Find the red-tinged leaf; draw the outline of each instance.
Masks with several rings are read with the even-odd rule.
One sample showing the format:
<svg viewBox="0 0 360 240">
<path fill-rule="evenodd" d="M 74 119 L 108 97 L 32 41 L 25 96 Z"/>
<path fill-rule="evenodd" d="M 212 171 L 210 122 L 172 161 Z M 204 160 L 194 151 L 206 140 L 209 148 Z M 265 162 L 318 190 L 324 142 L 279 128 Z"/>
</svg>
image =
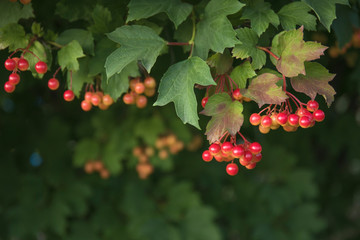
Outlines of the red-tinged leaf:
<svg viewBox="0 0 360 240">
<path fill-rule="evenodd" d="M 327 69 L 320 64 L 315 62 L 305 62 L 306 75 L 300 75 L 296 77 L 291 78 L 291 82 L 292 86 L 296 91 L 304 93 L 314 100 L 317 94 L 323 95 L 329 107 L 334 100 L 334 96 L 336 93 L 332 86 L 328 84 L 335 76 L 335 74 L 328 73 Z"/>
<path fill-rule="evenodd" d="M 244 96 L 249 98 L 253 100 L 258 103 L 259 107 L 265 104 L 280 104 L 285 101 L 287 97 L 286 93 L 282 90 L 281 86 L 277 86 L 276 83 L 281 79 L 274 74 L 270 73 L 264 73 L 253 79 L 247 89 L 242 89 L 241 92 Z"/>
<path fill-rule="evenodd" d="M 304 62 L 314 60 L 319 58 L 323 54 L 327 47 L 323 46 L 319 43 L 315 42 L 305 42 L 303 39 L 303 27 L 296 30 L 286 31 L 279 34 L 273 39 L 272 46 L 272 50 L 276 55 L 280 57 L 279 61 L 275 61 L 276 69 L 287 77 L 294 77 L 300 74 L 306 75 L 305 69 Z M 272 58 L 272 59 L 274 63 L 274 59 Z"/>
<path fill-rule="evenodd" d="M 231 135 L 235 135 L 240 129 L 243 123 L 244 118 L 242 113 L 243 109 L 243 105 L 238 101 L 233 101 L 231 97 L 226 93 L 222 93 L 211 96 L 209 99 L 204 110 L 200 113 L 208 116 L 212 116 L 212 118 L 207 125 L 206 130 L 207 139 L 212 143 L 220 139 L 227 130 Z"/>
</svg>

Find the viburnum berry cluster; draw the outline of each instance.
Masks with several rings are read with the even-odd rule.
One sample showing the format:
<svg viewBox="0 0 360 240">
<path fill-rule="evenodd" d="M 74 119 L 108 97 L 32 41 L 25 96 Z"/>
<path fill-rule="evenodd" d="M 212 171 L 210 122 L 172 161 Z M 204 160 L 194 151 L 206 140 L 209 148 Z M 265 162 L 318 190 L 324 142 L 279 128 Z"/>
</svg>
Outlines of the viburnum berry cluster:
<svg viewBox="0 0 360 240">
<path fill-rule="evenodd" d="M 109 172 L 104 165 L 102 161 L 98 160 L 95 161 L 93 160 L 89 161 L 84 165 L 84 170 L 87 174 L 91 174 L 95 172 L 97 172 L 99 173 L 101 178 L 106 179 L 107 179 L 110 177 L 110 173 Z"/>
<path fill-rule="evenodd" d="M 293 132 L 297 130 L 299 126 L 302 128 L 306 128 L 313 127 L 316 122 L 322 122 L 325 118 L 325 113 L 319 109 L 319 105 L 317 101 L 313 100 L 309 100 L 307 104 L 301 103 L 294 95 L 290 95 L 292 99 L 296 105 L 296 110 L 293 110 L 288 100 L 286 103 L 281 105 L 269 106 L 265 108 L 258 113 L 253 113 L 250 117 L 250 123 L 255 126 L 259 126 L 259 131 L 264 134 L 268 133 L 271 130 L 276 130 L 281 126 L 285 131 L 289 132 Z M 265 112 L 265 115 L 261 115 L 262 112 Z"/>
<path fill-rule="evenodd" d="M 155 143 L 155 147 L 159 150 L 158 155 L 160 159 L 164 159 L 168 158 L 169 154 L 169 152 L 174 155 L 184 149 L 184 143 L 177 138 L 176 135 L 172 134 L 162 135 L 164 136 L 159 136 Z"/>
<path fill-rule="evenodd" d="M 128 93 L 124 94 L 123 98 L 123 102 L 128 105 L 135 104 L 138 108 L 142 108 L 146 107 L 147 103 L 147 97 L 151 97 L 155 95 L 156 82 L 154 78 L 149 76 L 142 81 L 140 77 L 134 78 L 130 80 L 129 85 L 129 89 Z"/>
<path fill-rule="evenodd" d="M 259 142 L 254 142 L 250 143 L 249 141 L 245 139 L 243 135 L 239 133 L 244 141 L 242 144 L 236 144 L 236 138 L 231 136 L 230 141 L 216 142 L 210 145 L 209 148 L 202 153 L 202 159 L 206 162 L 210 162 L 214 157 L 217 162 L 229 162 L 226 168 L 226 172 L 231 176 L 235 176 L 238 172 L 238 165 L 234 162 L 235 158 L 239 160 L 239 164 L 243 166 L 248 169 L 252 169 L 256 167 L 257 163 L 261 161 L 262 157 L 262 147 Z"/>
<path fill-rule="evenodd" d="M 84 99 L 81 103 L 81 107 L 83 111 L 89 111 L 91 110 L 93 106 L 98 107 L 102 110 L 107 110 L 114 102 L 113 98 L 109 95 L 108 94 L 104 94 L 101 90 L 94 91 L 94 90 L 93 86 L 90 86 L 90 90 L 85 92 Z"/>
<path fill-rule="evenodd" d="M 150 146 L 144 147 L 136 146 L 138 147 L 133 148 L 133 156 L 137 157 L 138 163 L 136 166 L 136 170 L 138 173 L 140 179 L 145 179 L 150 175 L 153 173 L 154 169 L 153 165 L 149 162 L 149 158 L 151 158 L 155 153 L 154 149 L 151 147 Z"/>
<path fill-rule="evenodd" d="M 20 77 L 19 73 L 22 72 L 27 71 L 29 68 L 29 63 L 27 59 L 25 59 L 23 55 L 27 52 L 31 53 L 34 56 L 38 59 L 38 61 L 35 65 L 35 69 L 37 73 L 42 74 L 46 73 L 47 71 L 47 65 L 45 62 L 41 61 L 39 57 L 37 56 L 32 52 L 26 49 L 18 49 L 12 53 L 9 57 L 9 58 L 5 60 L 4 65 L 7 70 L 12 72 L 9 76 L 8 80 L 4 85 L 4 89 L 7 93 L 11 93 L 15 91 L 16 87 L 20 82 Z M 19 51 L 23 51 L 20 57 L 21 58 L 13 57 L 12 56 Z"/>
</svg>

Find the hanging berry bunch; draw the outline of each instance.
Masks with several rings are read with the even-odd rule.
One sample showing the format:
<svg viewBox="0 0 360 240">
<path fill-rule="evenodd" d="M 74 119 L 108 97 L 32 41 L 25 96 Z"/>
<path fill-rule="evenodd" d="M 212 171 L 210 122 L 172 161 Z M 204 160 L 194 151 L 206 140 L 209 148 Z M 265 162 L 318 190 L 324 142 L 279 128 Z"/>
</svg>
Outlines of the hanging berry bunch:
<svg viewBox="0 0 360 240">
<path fill-rule="evenodd" d="M 98 172 L 101 178 L 106 179 L 107 179 L 110 177 L 110 173 L 109 172 L 106 168 L 101 160 L 97 160 L 95 161 L 91 160 L 87 162 L 86 163 L 84 166 L 84 170 L 87 174 L 91 174 L 95 172 Z"/>
<path fill-rule="evenodd" d="M 153 173 L 154 169 L 153 165 L 149 162 L 149 157 L 150 159 L 153 155 L 154 157 L 154 149 L 151 147 L 138 147 L 140 146 L 133 148 L 133 156 L 135 156 L 137 158 L 138 162 L 136 166 L 136 170 L 138 173 L 140 179 L 145 179 L 150 175 Z"/>
<path fill-rule="evenodd" d="M 135 103 L 138 108 L 142 108 L 146 107 L 147 103 L 147 97 L 151 97 L 155 95 L 156 81 L 151 77 L 149 76 L 145 78 L 143 82 L 142 82 L 140 77 L 134 78 L 130 80 L 129 85 L 129 89 L 128 93 L 124 94 L 123 99 L 124 103 L 130 105 Z"/>
<path fill-rule="evenodd" d="M 108 109 L 114 102 L 114 101 L 110 95 L 106 94 L 105 94 L 100 90 L 98 86 L 96 86 L 97 90 L 95 91 L 93 86 L 91 85 L 87 85 L 84 97 L 84 99 L 81 103 L 81 107 L 83 111 L 89 111 L 91 110 L 93 106 L 99 107 L 99 109 L 104 110 Z"/>
</svg>

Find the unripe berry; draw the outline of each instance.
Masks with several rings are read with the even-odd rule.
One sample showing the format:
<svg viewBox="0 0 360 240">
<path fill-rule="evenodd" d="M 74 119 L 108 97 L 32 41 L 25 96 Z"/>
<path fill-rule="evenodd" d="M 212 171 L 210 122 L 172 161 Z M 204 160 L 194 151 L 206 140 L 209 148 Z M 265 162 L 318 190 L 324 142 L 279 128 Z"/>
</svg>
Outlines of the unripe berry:
<svg viewBox="0 0 360 240">
<path fill-rule="evenodd" d="M 22 58 L 20 58 L 17 63 L 17 68 L 21 71 L 26 71 L 29 67 L 29 63 L 26 59 Z"/>
<path fill-rule="evenodd" d="M 74 100 L 75 96 L 73 91 L 71 90 L 66 90 L 63 95 L 64 100 L 69 102 Z"/>
<path fill-rule="evenodd" d="M 307 110 L 311 112 L 312 112 L 316 111 L 319 107 L 319 105 L 317 101 L 313 100 L 309 100 L 307 104 Z"/>
<path fill-rule="evenodd" d="M 100 175 L 102 179 L 108 179 L 110 176 L 110 174 L 108 170 L 107 169 L 103 169 L 100 171 Z"/>
<path fill-rule="evenodd" d="M 209 148 L 209 152 L 213 155 L 215 155 L 219 153 L 221 149 L 220 145 L 215 143 L 214 143 L 210 145 Z"/>
<path fill-rule="evenodd" d="M 242 154 L 243 156 L 245 151 L 244 148 L 240 145 L 236 145 L 238 146 L 234 146 L 232 150 L 232 156 L 236 158 L 238 158 L 242 156 Z"/>
<path fill-rule="evenodd" d="M 109 105 L 106 105 L 102 102 L 100 102 L 98 106 L 99 108 L 99 109 L 103 110 L 107 110 L 109 107 Z"/>
<path fill-rule="evenodd" d="M 155 79 L 149 76 L 150 77 L 145 78 L 144 80 L 144 84 L 146 88 L 150 88 L 151 89 L 156 87 L 156 83 Z"/>
<path fill-rule="evenodd" d="M 302 116 L 301 118 L 300 116 L 299 123 L 300 127 L 304 128 L 308 128 L 310 126 L 311 122 L 310 118 L 307 116 Z"/>
<path fill-rule="evenodd" d="M 296 111 L 296 114 L 300 117 L 304 116 L 308 116 L 312 114 L 306 109 L 302 107 L 300 108 Z"/>
<path fill-rule="evenodd" d="M 296 114 L 290 114 L 288 118 L 288 121 L 289 125 L 297 127 L 298 125 L 299 127 L 299 119 L 300 119 L 298 115 Z"/>
<path fill-rule="evenodd" d="M 126 104 L 134 104 L 135 100 L 134 96 L 132 95 L 134 94 L 129 93 L 125 93 L 127 94 L 124 94 L 123 98 L 123 102 Z"/>
<path fill-rule="evenodd" d="M 216 155 L 214 155 L 215 160 L 219 162 L 223 162 L 224 160 L 222 155 L 220 154 Z"/>
<path fill-rule="evenodd" d="M 265 115 L 266 116 L 262 116 L 261 119 L 261 124 L 260 122 L 261 126 L 262 126 L 266 128 L 270 128 L 271 124 L 272 124 L 272 120 L 269 116 Z"/>
<path fill-rule="evenodd" d="M 206 105 L 208 101 L 208 97 L 204 97 L 201 102 L 202 107 L 205 108 Z"/>
<path fill-rule="evenodd" d="M 295 132 L 297 130 L 298 126 L 292 126 L 289 124 L 287 124 L 283 126 L 283 129 L 287 132 Z"/>
<path fill-rule="evenodd" d="M 133 78 L 135 79 L 131 79 L 129 85 L 130 89 L 133 91 L 135 91 L 135 85 L 140 82 L 140 78 Z"/>
<path fill-rule="evenodd" d="M 255 168 L 256 167 L 256 163 L 251 163 L 246 166 L 245 167 L 250 170 Z"/>
<path fill-rule="evenodd" d="M 92 92 L 86 92 L 84 98 L 84 100 L 90 103 L 91 103 L 91 99 L 93 94 Z"/>
<path fill-rule="evenodd" d="M 277 113 L 273 113 L 271 116 L 272 122 L 270 129 L 275 130 L 279 128 L 280 126 L 280 125 L 277 120 L 277 115 L 278 115 Z"/>
<path fill-rule="evenodd" d="M 154 96 L 156 91 L 155 88 L 146 88 L 144 92 L 144 93 L 147 97 L 151 97 Z"/>
<path fill-rule="evenodd" d="M 145 87 L 143 83 L 139 82 L 137 83 L 136 83 L 134 87 L 134 91 L 138 94 L 140 94 L 144 93 L 145 89 Z"/>
<path fill-rule="evenodd" d="M 93 164 L 92 162 L 87 162 L 84 167 L 84 171 L 88 174 L 90 174 L 94 171 Z"/>
<path fill-rule="evenodd" d="M 12 73 L 9 75 L 9 79 L 8 82 L 13 85 L 16 86 L 20 81 L 20 76 L 16 73 Z"/>
<path fill-rule="evenodd" d="M 278 113 L 277 116 L 277 122 L 281 125 L 285 125 L 287 123 L 288 119 L 288 114 L 284 112 L 280 112 L 282 113 Z"/>
<path fill-rule="evenodd" d="M 55 78 L 51 78 L 50 80 L 49 78 L 48 84 L 48 88 L 51 90 L 57 90 L 59 86 L 59 81 Z"/>
<path fill-rule="evenodd" d="M 83 111 L 90 111 L 92 107 L 92 104 L 89 102 L 85 100 L 84 99 L 81 103 L 81 107 Z"/>
<path fill-rule="evenodd" d="M 138 108 L 142 108 L 146 107 L 147 103 L 147 98 L 145 96 L 141 95 L 137 97 L 136 100 L 136 105 Z"/>
<path fill-rule="evenodd" d="M 325 113 L 321 110 L 319 109 L 313 112 L 313 118 L 316 120 L 314 121 L 320 122 L 324 120 L 325 118 Z"/>
<path fill-rule="evenodd" d="M 91 102 L 94 106 L 98 106 L 100 104 L 101 100 L 100 96 L 96 93 L 94 94 L 93 94 L 91 98 Z"/>
<path fill-rule="evenodd" d="M 109 106 L 112 104 L 113 104 L 113 100 L 111 96 L 107 94 L 102 97 L 102 101 L 104 105 Z"/>
<path fill-rule="evenodd" d="M 262 157 L 262 155 L 263 154 L 259 153 L 255 155 L 254 155 L 252 159 L 252 161 L 257 163 L 257 162 L 261 161 Z"/>
<path fill-rule="evenodd" d="M 8 81 L 9 82 L 5 82 L 4 86 L 4 90 L 8 93 L 10 93 L 14 92 L 15 88 L 15 85 L 13 85 Z"/>
<path fill-rule="evenodd" d="M 234 163 L 229 163 L 226 167 L 226 171 L 228 175 L 233 176 L 235 176 L 238 172 L 238 165 Z"/>
<path fill-rule="evenodd" d="M 253 154 L 257 154 L 261 152 L 262 150 L 262 145 L 261 147 L 260 143 L 256 142 L 252 142 L 254 143 L 251 143 L 249 147 L 249 151 Z"/>
<path fill-rule="evenodd" d="M 250 123 L 255 126 L 259 125 L 261 121 L 261 116 L 259 114 L 255 113 L 253 113 L 250 117 Z"/>
<path fill-rule="evenodd" d="M 233 99 L 234 98 L 236 100 L 241 100 L 243 96 L 242 95 L 239 88 L 238 88 L 236 89 L 232 92 Z"/>
<path fill-rule="evenodd" d="M 259 125 L 259 130 L 262 134 L 266 134 L 270 132 L 270 127 L 265 127 L 261 125 Z"/>
<path fill-rule="evenodd" d="M 46 63 L 42 61 L 38 61 L 35 65 L 35 69 L 37 73 L 42 74 L 46 73 L 47 71 L 47 65 Z"/>
<path fill-rule="evenodd" d="M 224 142 L 221 146 L 221 148 L 222 152 L 226 153 L 230 153 L 232 151 L 233 145 L 229 142 Z"/>
<path fill-rule="evenodd" d="M 202 154 L 202 159 L 207 162 L 211 161 L 213 157 L 209 151 L 207 150 L 205 150 Z"/>
<path fill-rule="evenodd" d="M 5 67 L 8 71 L 12 71 L 15 70 L 16 66 L 17 65 L 15 60 L 10 58 L 9 58 L 5 61 L 4 65 Z"/>
</svg>

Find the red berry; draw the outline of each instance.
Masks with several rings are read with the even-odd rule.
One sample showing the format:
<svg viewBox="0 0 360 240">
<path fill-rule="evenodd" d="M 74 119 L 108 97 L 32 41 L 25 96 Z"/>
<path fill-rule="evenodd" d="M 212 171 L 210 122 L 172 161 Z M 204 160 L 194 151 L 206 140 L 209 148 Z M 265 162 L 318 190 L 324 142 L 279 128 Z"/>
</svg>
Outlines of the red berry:
<svg viewBox="0 0 360 240">
<path fill-rule="evenodd" d="M 136 105 L 138 108 L 142 108 L 146 107 L 147 103 L 147 98 L 145 96 L 141 95 L 137 97 L 136 100 Z"/>
<path fill-rule="evenodd" d="M 137 83 L 136 83 L 134 87 L 134 91 L 138 94 L 140 94 L 144 93 L 145 89 L 145 87 L 143 83 L 139 82 Z"/>
<path fill-rule="evenodd" d="M 104 104 L 104 105 L 109 106 L 112 104 L 113 104 L 113 100 L 111 96 L 107 94 L 103 96 L 102 101 Z"/>
<path fill-rule="evenodd" d="M 253 113 L 250 117 L 250 123 L 255 126 L 259 125 L 261 121 L 261 116 L 259 114 L 255 113 Z"/>
<path fill-rule="evenodd" d="M 257 154 L 261 152 L 262 150 L 262 145 L 261 147 L 260 143 L 256 142 L 252 142 L 254 143 L 251 143 L 249 147 L 249 151 L 253 154 Z"/>
<path fill-rule="evenodd" d="M 300 108 L 296 111 L 296 114 L 300 117 L 304 116 L 308 116 L 312 114 L 306 109 L 302 107 Z"/>
<path fill-rule="evenodd" d="M 202 107 L 205 108 L 206 105 L 208 101 L 208 97 L 204 97 L 201 102 Z"/>
<path fill-rule="evenodd" d="M 222 152 L 227 153 L 231 152 L 233 147 L 233 145 L 229 142 L 224 142 L 221 146 L 221 148 Z"/>
<path fill-rule="evenodd" d="M 299 123 L 300 127 L 304 128 L 308 128 L 311 124 L 311 119 L 307 116 L 302 116 L 301 118 L 300 116 Z"/>
<path fill-rule="evenodd" d="M 226 170 L 227 174 L 229 174 L 231 176 L 235 176 L 238 172 L 238 165 L 234 163 L 230 163 L 226 166 Z"/>
<path fill-rule="evenodd" d="M 134 96 L 132 96 L 134 95 L 130 93 L 126 93 L 123 97 L 123 102 L 126 104 L 134 104 L 135 100 Z"/>
<path fill-rule="evenodd" d="M 238 146 L 234 146 L 232 150 L 232 156 L 236 158 L 237 158 L 241 157 L 244 153 L 245 152 L 244 148 L 240 145 L 236 145 Z"/>
<path fill-rule="evenodd" d="M 262 157 L 262 155 L 263 154 L 259 153 L 255 155 L 254 155 L 252 160 L 253 162 L 257 162 L 261 161 Z"/>
<path fill-rule="evenodd" d="M 20 58 L 17 63 L 17 68 L 21 71 L 25 71 L 29 68 L 29 64 L 27 60 L 23 58 Z"/>
<path fill-rule="evenodd" d="M 215 160 L 219 162 L 223 162 L 224 161 L 224 157 L 220 154 L 216 155 L 214 155 Z"/>
<path fill-rule="evenodd" d="M 12 85 L 9 81 L 5 83 L 4 86 L 4 90 L 8 93 L 12 93 L 15 89 L 15 85 Z"/>
<path fill-rule="evenodd" d="M 91 98 L 91 102 L 94 106 L 98 106 L 99 105 L 101 101 L 101 97 L 96 93 L 92 95 Z"/>
<path fill-rule="evenodd" d="M 284 113 L 286 112 L 282 112 L 278 114 L 277 113 L 277 118 L 276 118 L 278 123 L 281 125 L 285 125 L 287 123 L 288 119 L 288 114 Z"/>
<path fill-rule="evenodd" d="M 9 75 L 9 80 L 8 82 L 13 85 L 15 86 L 16 85 L 20 82 L 20 77 L 17 73 L 13 73 Z"/>
<path fill-rule="evenodd" d="M 50 80 L 49 78 L 48 84 L 48 88 L 51 90 L 57 90 L 59 86 L 59 81 L 55 78 L 51 78 Z"/>
<path fill-rule="evenodd" d="M 37 73 L 42 74 L 46 73 L 47 71 L 47 64 L 45 62 L 41 61 L 37 62 L 35 65 L 35 69 Z"/>
<path fill-rule="evenodd" d="M 215 143 L 213 145 L 212 143 L 209 147 L 209 152 L 213 155 L 215 155 L 219 153 L 221 149 L 220 145 Z"/>
<path fill-rule="evenodd" d="M 325 118 L 325 113 L 321 110 L 319 109 L 313 112 L 313 118 L 316 120 L 314 121 L 320 122 L 324 120 Z"/>
<path fill-rule="evenodd" d="M 71 90 L 66 90 L 63 95 L 64 100 L 69 102 L 74 100 L 75 96 L 73 91 Z"/>
<path fill-rule="evenodd" d="M 311 112 L 312 112 L 316 111 L 319 107 L 319 105 L 317 101 L 313 100 L 309 100 L 307 104 L 307 110 Z"/>
<path fill-rule="evenodd" d="M 244 154 L 244 160 L 248 162 L 250 162 L 251 161 L 253 156 L 251 152 L 249 151 L 245 151 Z"/>
<path fill-rule="evenodd" d="M 150 77 L 145 78 L 144 80 L 144 84 L 146 88 L 155 88 L 156 84 L 156 83 L 155 79 L 149 76 Z"/>
<path fill-rule="evenodd" d="M 85 100 L 84 99 L 81 103 L 81 108 L 85 111 L 90 111 L 92 107 L 92 104 L 89 102 Z"/>
<path fill-rule="evenodd" d="M 84 97 L 85 101 L 89 102 L 90 103 L 91 103 L 91 99 L 93 94 L 92 92 L 86 92 Z"/>
<path fill-rule="evenodd" d="M 4 65 L 5 67 L 8 71 L 12 71 L 16 68 L 16 64 L 17 65 L 15 60 L 14 59 L 9 58 L 5 61 Z"/>
<path fill-rule="evenodd" d="M 292 126 L 299 126 L 299 116 L 296 114 L 290 114 L 288 118 L 288 123 Z"/>
<path fill-rule="evenodd" d="M 250 170 L 250 169 L 254 169 L 256 167 L 256 163 L 251 163 L 245 166 L 245 167 Z"/>
<path fill-rule="evenodd" d="M 232 95 L 235 100 L 239 100 L 242 99 L 242 95 L 239 88 L 235 89 L 232 93 Z"/>
<path fill-rule="evenodd" d="M 207 162 L 211 161 L 213 157 L 209 151 L 207 150 L 205 150 L 202 154 L 202 159 Z"/>
<path fill-rule="evenodd" d="M 262 116 L 261 119 L 261 123 L 260 123 L 263 127 L 267 128 L 271 126 L 272 124 L 272 120 L 269 116 L 265 115 L 267 116 Z"/>
</svg>

